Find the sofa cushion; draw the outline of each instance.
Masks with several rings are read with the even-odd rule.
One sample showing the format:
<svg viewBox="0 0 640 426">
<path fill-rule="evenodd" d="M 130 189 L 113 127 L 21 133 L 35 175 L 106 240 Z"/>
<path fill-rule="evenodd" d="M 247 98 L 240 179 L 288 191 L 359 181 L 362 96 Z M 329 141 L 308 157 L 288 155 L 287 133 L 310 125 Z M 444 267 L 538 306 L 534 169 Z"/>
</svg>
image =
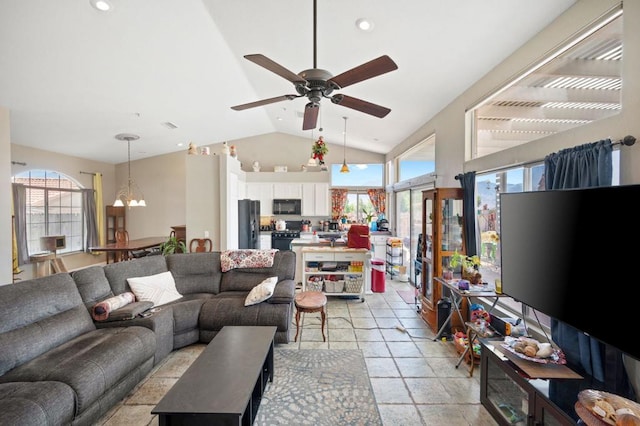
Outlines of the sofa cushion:
<svg viewBox="0 0 640 426">
<path fill-rule="evenodd" d="M 127 279 L 128 284 L 138 301 L 150 301 L 155 306 L 166 304 L 181 298 L 183 296 L 177 291 L 173 275 L 168 271 L 153 275 L 141 277 L 132 277 Z"/>
<path fill-rule="evenodd" d="M 200 313 L 199 322 L 201 330 L 218 331 L 227 325 L 244 326 L 277 326 L 279 331 L 284 331 L 288 330 L 289 324 L 291 318 L 290 314 L 291 304 L 279 304 L 261 303 L 245 307 L 244 304 L 246 293 L 238 292 L 230 292 L 207 301 L 202 306 Z"/>
<path fill-rule="evenodd" d="M 0 375 L 83 334 L 95 330 L 95 326 L 88 311 L 83 303 L 75 283 L 69 274 L 61 273 L 30 280 L 13 285 L 0 286 L 0 357 Z"/>
<path fill-rule="evenodd" d="M 166 261 L 164 256 L 149 256 L 133 260 L 108 264 L 103 267 L 105 275 L 108 280 L 113 293 L 117 295 L 131 290 L 127 282 L 127 278 L 147 276 L 156 274 L 168 271 Z"/>
<path fill-rule="evenodd" d="M 217 294 L 220 290 L 220 282 L 222 275 L 220 263 L 220 252 L 206 252 L 204 253 L 178 253 L 169 255 L 166 259 L 168 268 L 172 272 L 178 291 L 183 295 L 195 293 L 208 293 Z"/>
<path fill-rule="evenodd" d="M 133 326 L 98 329 L 88 332 L 54 348 L 49 351 L 14 369 L 0 377 L 0 382 L 35 381 L 57 381 L 68 384 L 74 391 L 77 399 L 75 414 L 81 413 L 94 402 L 129 374 L 154 356 L 156 342 L 154 332 L 144 327 Z"/>
<path fill-rule="evenodd" d="M 220 292 L 233 291 L 240 291 L 249 292 L 258 283 L 265 279 L 273 276 L 277 276 L 279 281 L 289 279 L 294 280 L 296 262 L 295 261 L 295 252 L 286 250 L 287 251 L 277 251 L 274 256 L 273 266 L 269 268 L 242 268 L 229 270 L 223 274 L 220 287 Z"/>
<path fill-rule="evenodd" d="M 8 425 L 33 426 L 71 424 L 74 417 L 75 396 L 72 388 L 62 382 L 48 381 L 38 382 L 16 382 L 0 384 L 0 423 Z"/>
<path fill-rule="evenodd" d="M 264 280 L 253 288 L 249 293 L 245 299 L 245 306 L 248 306 L 263 302 L 268 299 L 273 295 L 274 289 L 277 283 L 277 277 L 271 277 Z"/>
<path fill-rule="evenodd" d="M 97 303 L 110 297 L 114 296 L 114 294 L 105 275 L 103 266 L 94 266 L 78 270 L 71 273 L 71 275 L 74 280 L 84 302 L 88 309 L 90 309 Z"/>
</svg>

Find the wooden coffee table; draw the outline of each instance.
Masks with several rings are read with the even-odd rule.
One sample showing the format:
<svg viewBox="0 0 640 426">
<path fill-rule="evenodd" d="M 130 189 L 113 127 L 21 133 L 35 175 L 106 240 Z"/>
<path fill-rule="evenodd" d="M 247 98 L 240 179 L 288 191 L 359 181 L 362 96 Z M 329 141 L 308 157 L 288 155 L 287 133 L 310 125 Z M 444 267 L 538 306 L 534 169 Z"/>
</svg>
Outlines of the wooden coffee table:
<svg viewBox="0 0 640 426">
<path fill-rule="evenodd" d="M 277 326 L 225 326 L 154 408 L 150 413 L 159 415 L 159 426 L 178 425 L 252 425 L 254 420 L 265 388 L 268 381 L 273 381 L 274 367 L 273 360 L 274 338 Z"/>
<path fill-rule="evenodd" d="M 324 293 L 316 291 L 304 291 L 295 295 L 296 319 L 296 334 L 294 340 L 296 343 L 299 332 L 299 322 L 301 313 L 308 313 L 321 312 L 321 328 L 323 339 L 323 341 L 326 341 L 325 332 L 324 332 L 326 316 L 325 308 L 327 301 L 327 299 Z"/>
</svg>

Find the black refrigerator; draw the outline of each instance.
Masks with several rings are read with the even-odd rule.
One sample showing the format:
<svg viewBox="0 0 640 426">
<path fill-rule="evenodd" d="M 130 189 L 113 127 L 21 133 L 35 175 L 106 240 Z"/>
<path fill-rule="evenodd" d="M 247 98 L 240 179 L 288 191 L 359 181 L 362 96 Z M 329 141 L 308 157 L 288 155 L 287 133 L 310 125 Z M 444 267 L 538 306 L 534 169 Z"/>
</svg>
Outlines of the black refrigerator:
<svg viewBox="0 0 640 426">
<path fill-rule="evenodd" d="M 260 206 L 260 201 L 258 200 L 242 199 L 244 200 L 238 200 L 238 249 L 257 249 L 260 247 L 259 240 Z"/>
</svg>

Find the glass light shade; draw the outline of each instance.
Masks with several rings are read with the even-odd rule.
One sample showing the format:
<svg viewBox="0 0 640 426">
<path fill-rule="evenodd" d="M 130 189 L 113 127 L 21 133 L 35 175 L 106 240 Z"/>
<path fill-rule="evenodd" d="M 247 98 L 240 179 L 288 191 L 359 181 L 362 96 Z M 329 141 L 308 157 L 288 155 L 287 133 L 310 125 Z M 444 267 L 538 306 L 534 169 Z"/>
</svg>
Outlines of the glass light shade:
<svg viewBox="0 0 640 426">
<path fill-rule="evenodd" d="M 350 171 L 347 164 L 346 165 L 346 161 L 347 160 L 343 161 L 343 164 L 340 170 L 340 173 L 349 173 Z"/>
<path fill-rule="evenodd" d="M 138 206 L 142 207 L 146 207 L 146 203 L 144 199 L 141 199 L 140 201 L 139 199 Z"/>
<path fill-rule="evenodd" d="M 117 198 L 113 204 L 113 206 L 118 207 L 123 207 L 124 205 L 124 204 L 120 198 L 118 198 L 118 200 Z"/>
<path fill-rule="evenodd" d="M 129 207 L 135 207 L 139 206 L 138 201 L 134 199 L 128 202 Z"/>
</svg>

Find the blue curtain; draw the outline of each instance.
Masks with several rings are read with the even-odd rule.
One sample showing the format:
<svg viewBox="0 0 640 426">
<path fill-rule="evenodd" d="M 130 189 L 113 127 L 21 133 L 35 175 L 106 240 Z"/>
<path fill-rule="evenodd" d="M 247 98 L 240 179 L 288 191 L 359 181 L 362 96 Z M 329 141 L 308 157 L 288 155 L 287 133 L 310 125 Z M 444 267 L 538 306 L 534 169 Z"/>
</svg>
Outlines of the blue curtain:
<svg viewBox="0 0 640 426">
<path fill-rule="evenodd" d="M 475 198 L 475 180 L 476 172 L 474 171 L 457 175 L 455 178 L 460 181 L 461 186 L 463 190 L 463 209 L 464 231 L 465 247 L 467 256 L 472 256 L 478 254 L 478 249 L 476 227 Z"/>
<path fill-rule="evenodd" d="M 610 186 L 612 181 L 612 155 L 613 147 L 610 138 L 600 141 L 586 144 L 563 150 L 545 157 L 545 189 L 549 190 Z M 558 320 L 552 319 L 551 324 L 552 340 L 562 349 L 570 363 L 582 366 L 586 372 L 601 382 L 605 381 L 603 356 L 604 346 L 598 341 L 578 330 Z"/>
</svg>

